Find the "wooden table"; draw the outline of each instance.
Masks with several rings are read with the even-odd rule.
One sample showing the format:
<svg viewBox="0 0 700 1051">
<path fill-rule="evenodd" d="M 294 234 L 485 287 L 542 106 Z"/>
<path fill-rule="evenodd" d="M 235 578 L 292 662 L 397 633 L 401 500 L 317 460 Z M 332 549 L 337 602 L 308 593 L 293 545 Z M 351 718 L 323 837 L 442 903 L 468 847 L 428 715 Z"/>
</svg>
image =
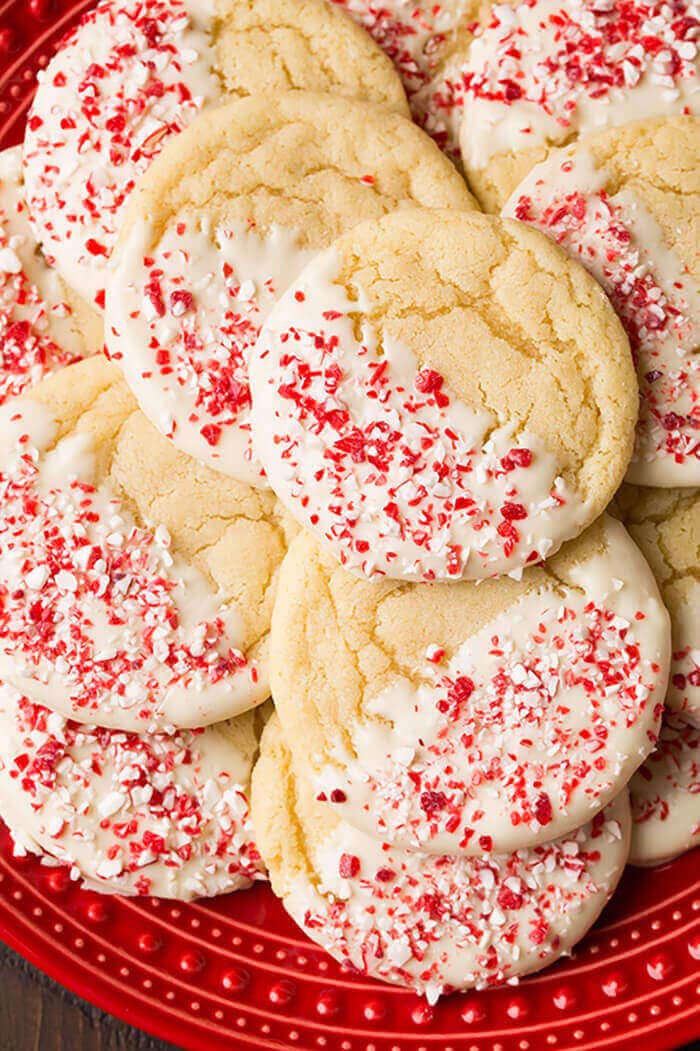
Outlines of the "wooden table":
<svg viewBox="0 0 700 1051">
<path fill-rule="evenodd" d="M 58 986 L 0 943 L 0 1051 L 176 1051 L 172 1046 L 153 1039 L 91 1006 Z"/>
</svg>

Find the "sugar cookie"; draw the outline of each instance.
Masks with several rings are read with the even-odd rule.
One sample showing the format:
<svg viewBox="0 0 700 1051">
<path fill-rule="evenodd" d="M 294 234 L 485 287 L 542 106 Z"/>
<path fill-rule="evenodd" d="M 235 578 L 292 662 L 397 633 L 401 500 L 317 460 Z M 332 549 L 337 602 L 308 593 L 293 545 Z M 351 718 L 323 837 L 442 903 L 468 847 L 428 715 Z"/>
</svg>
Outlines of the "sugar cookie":
<svg viewBox="0 0 700 1051">
<path fill-rule="evenodd" d="M 547 233 L 593 273 L 608 293 L 628 333 L 638 376 L 641 396 L 636 448 L 626 477 L 637 484 L 655 486 L 700 486 L 700 361 L 697 350 L 700 339 L 700 255 L 698 237 L 700 226 L 700 120 L 692 117 L 677 117 L 607 131 L 566 150 L 554 151 L 548 160 L 533 169 L 505 206 L 504 215 L 515 217 Z"/>
<path fill-rule="evenodd" d="M 250 364 L 254 442 L 272 487 L 297 520 L 318 535 L 350 569 L 363 574 L 413 580 L 476 578 L 520 571 L 524 565 L 553 554 L 565 540 L 576 536 L 600 514 L 628 464 L 638 396 L 626 338 L 605 296 L 584 271 L 542 236 L 524 226 L 477 214 L 411 210 L 359 226 L 316 257 L 270 312 Z"/>
<path fill-rule="evenodd" d="M 303 760 L 318 800 L 325 801 L 341 819 L 402 848 L 475 855 L 516 850 L 556 838 L 581 825 L 619 793 L 656 743 L 668 678 L 670 635 L 668 618 L 649 568 L 620 523 L 606 517 L 544 566 L 528 570 L 520 583 L 505 578 L 479 583 L 401 585 L 360 581 L 333 563 L 307 533 L 295 540 L 283 564 L 271 631 L 271 688 L 290 748 Z"/>
<path fill-rule="evenodd" d="M 408 120 L 375 107 L 333 97 L 298 92 L 280 96 L 272 108 L 267 98 L 245 99 L 201 117 L 195 125 L 168 145 L 144 179 L 128 213 L 108 294 L 105 335 L 111 357 L 120 363 L 145 415 L 177 446 L 204 463 L 251 484 L 266 485 L 250 447 L 250 397 L 246 364 L 268 309 L 314 254 L 364 217 L 379 217 L 405 203 L 461 208 L 475 207 L 464 183 L 435 145 Z"/>
<path fill-rule="evenodd" d="M 138 732 L 204 725 L 236 715 L 268 697 L 267 646 L 277 569 L 285 550 L 289 526 L 273 497 L 201 468 L 158 435 L 137 408 L 117 369 L 100 356 L 68 367 L 0 410 L 0 676 L 25 695 L 71 719 Z"/>
<path fill-rule="evenodd" d="M 258 746 L 260 713 L 247 713 L 236 720 L 200 731 L 183 731 L 172 734 L 140 735 L 82 726 L 27 700 L 10 688 L 0 685 L 0 815 L 12 831 L 16 851 L 45 852 L 52 858 L 70 865 L 75 876 L 111 893 L 150 895 L 184 900 L 234 891 L 264 877 L 264 869 L 252 835 L 248 799 L 250 777 Z"/>
<path fill-rule="evenodd" d="M 23 188 L 20 148 L 16 147 L 0 152 L 0 404 L 39 382 L 45 375 L 97 349 L 102 343 L 102 322 L 95 313 L 67 289 L 58 276 L 46 263 L 39 251 L 28 220 Z"/>
<path fill-rule="evenodd" d="M 632 835 L 630 863 L 641 866 L 652 865 L 671 860 L 700 844 L 700 730 L 686 723 L 680 717 L 668 715 L 664 721 L 657 746 L 637 772 L 630 783 L 630 798 L 632 809 Z"/>
<path fill-rule="evenodd" d="M 342 13 L 320 0 L 104 0 L 86 13 L 39 78 L 39 87 L 27 124 L 24 159 L 30 213 L 38 239 L 67 282 L 99 308 L 103 306 L 107 264 L 121 224 L 121 212 L 136 183 L 169 138 L 190 124 L 199 112 L 233 96 L 254 95 L 274 110 L 277 96 L 293 87 L 326 91 L 374 101 L 403 113 L 409 112 L 399 78 L 381 49 Z"/>
<path fill-rule="evenodd" d="M 642 488 L 625 484 L 616 496 L 611 511 L 620 518 L 642 551 L 657 579 L 665 604 L 671 615 L 673 648 L 670 680 L 666 703 L 671 711 L 700 727 L 700 489 L 677 490 Z"/>
<path fill-rule="evenodd" d="M 430 856 L 396 850 L 347 825 L 314 800 L 300 767 L 293 768 L 274 715 L 263 735 L 260 758 L 253 773 L 252 811 L 259 847 L 267 865 L 273 888 L 290 914 L 308 936 L 338 960 L 363 974 L 412 988 L 434 1003 L 442 993 L 498 984 L 542 968 L 569 952 L 593 924 L 617 885 L 627 859 L 630 831 L 629 797 L 626 790 L 587 825 L 554 842 L 512 854 L 479 859 Z"/>
</svg>

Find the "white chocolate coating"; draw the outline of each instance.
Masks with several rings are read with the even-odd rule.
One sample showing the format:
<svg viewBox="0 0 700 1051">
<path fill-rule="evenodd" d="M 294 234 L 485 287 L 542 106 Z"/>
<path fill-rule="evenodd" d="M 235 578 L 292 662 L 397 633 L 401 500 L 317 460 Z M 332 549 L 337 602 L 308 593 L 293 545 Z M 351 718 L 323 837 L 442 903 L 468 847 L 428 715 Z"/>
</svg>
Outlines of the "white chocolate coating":
<svg viewBox="0 0 700 1051">
<path fill-rule="evenodd" d="M 250 437 L 250 397 L 247 361 L 268 312 L 278 295 L 290 284 L 313 254 L 298 247 L 296 232 L 275 225 L 265 232 L 243 225 L 211 228 L 205 215 L 168 227 L 154 252 L 144 255 L 144 247 L 151 241 L 148 224 L 135 223 L 117 256 L 115 271 L 108 288 L 106 308 L 106 339 L 109 356 L 119 364 L 146 417 L 178 447 L 201 462 L 252 485 L 265 486 L 264 475 L 252 451 Z"/>
<path fill-rule="evenodd" d="M 438 636 L 411 678 L 399 678 L 378 695 L 365 698 L 361 718 L 339 728 L 336 742 L 328 741 L 328 760 L 312 778 L 319 798 L 330 801 L 341 819 L 401 848 L 440 853 L 479 855 L 515 850 L 551 840 L 581 825 L 619 793 L 657 742 L 670 661 L 669 619 L 648 566 L 620 524 L 606 518 L 604 550 L 571 568 L 565 584 L 556 577 L 528 592 L 466 640 L 447 662 Z"/>
<path fill-rule="evenodd" d="M 240 614 L 195 567 L 170 552 L 170 536 L 162 527 L 138 528 L 130 512 L 115 495 L 108 479 L 95 484 L 97 450 L 89 433 L 69 434 L 51 448 L 57 424 L 46 406 L 27 398 L 5 404 L 0 419 L 0 592 L 3 598 L 1 614 L 0 675 L 23 693 L 67 717 L 108 726 L 147 729 L 211 724 L 262 702 L 268 693 L 264 674 L 240 652 Z"/>
<path fill-rule="evenodd" d="M 238 723 L 196 731 L 181 731 L 173 735 L 140 735 L 81 726 L 27 700 L 6 685 L 0 684 L 0 814 L 12 831 L 16 852 L 45 852 L 52 858 L 71 865 L 73 876 L 111 893 L 150 895 L 186 900 L 239 890 L 264 877 L 264 869 L 253 840 L 247 800 L 251 771 L 258 745 L 254 715 L 243 716 Z"/>
<path fill-rule="evenodd" d="M 515 5 L 494 5 L 492 22 L 474 39 L 460 77 L 462 112 L 461 149 L 467 171 L 483 169 L 494 156 L 565 142 L 569 138 L 647 118 L 685 112 L 700 113 L 700 90 L 696 36 L 700 7 L 696 0 L 672 5 L 659 0 L 646 0 L 633 4 L 620 0 L 536 0 Z"/>
<path fill-rule="evenodd" d="M 591 272 L 607 291 L 628 333 L 640 383 L 641 401 L 635 450 L 626 480 L 649 486 L 700 486 L 700 362 L 696 353 L 700 337 L 700 293 L 684 262 L 665 244 L 659 224 L 632 192 L 623 189 L 611 195 L 605 192 L 607 173 L 597 167 L 584 145 L 555 152 L 527 176 L 503 208 L 503 215 L 525 221 L 552 237 Z M 697 221 L 690 201 L 687 217 L 689 223 Z"/>
<path fill-rule="evenodd" d="M 632 839 L 630 863 L 641 866 L 652 865 L 671 860 L 700 844 L 700 730 L 683 721 L 680 716 L 668 714 L 664 720 L 657 746 L 637 772 L 629 785 L 632 810 Z"/>
<path fill-rule="evenodd" d="M 39 78 L 39 89 L 28 120 L 24 149 L 24 165 L 28 205 L 37 239 L 72 287 L 99 308 L 103 307 L 107 263 L 117 238 L 120 211 L 138 179 L 169 137 L 187 126 L 204 106 L 217 103 L 221 96 L 221 85 L 212 70 L 214 59 L 212 48 L 213 4 L 208 0 L 196 3 L 185 0 L 104 0 L 87 13 Z"/>
</svg>

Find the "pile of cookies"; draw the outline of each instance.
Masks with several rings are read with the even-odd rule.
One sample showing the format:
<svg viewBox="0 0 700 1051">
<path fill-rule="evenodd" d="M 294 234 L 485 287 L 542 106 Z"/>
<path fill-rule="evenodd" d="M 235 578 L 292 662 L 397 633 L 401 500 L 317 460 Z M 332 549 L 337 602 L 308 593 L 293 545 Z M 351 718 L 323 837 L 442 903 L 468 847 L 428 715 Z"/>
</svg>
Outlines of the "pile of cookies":
<svg viewBox="0 0 700 1051">
<path fill-rule="evenodd" d="M 101 890 L 185 899 L 231 892 L 265 877 L 301 928 L 340 962 L 428 996 L 516 979 L 568 953 L 599 915 L 627 865 L 672 859 L 700 840 L 700 179 L 699 4 L 616 0 L 526 0 L 519 4 L 256 0 L 102 0 L 67 37 L 41 76 L 22 146 L 0 155 L 0 811 L 19 851 L 36 851 Z"/>
</svg>

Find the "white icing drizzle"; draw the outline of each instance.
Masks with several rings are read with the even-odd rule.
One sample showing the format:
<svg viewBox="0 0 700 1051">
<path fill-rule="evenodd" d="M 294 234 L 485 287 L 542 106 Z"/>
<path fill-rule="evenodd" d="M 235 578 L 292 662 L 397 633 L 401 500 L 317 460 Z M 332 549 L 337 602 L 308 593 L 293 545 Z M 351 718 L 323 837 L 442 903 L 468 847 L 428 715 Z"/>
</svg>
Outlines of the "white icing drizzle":
<svg viewBox="0 0 700 1051">
<path fill-rule="evenodd" d="M 214 60 L 210 38 L 215 6 L 210 1 L 194 4 L 187 0 L 104 0 L 86 14 L 39 78 L 39 88 L 28 120 L 24 149 L 24 163 L 28 205 L 37 239 L 69 284 L 99 308 L 103 307 L 106 270 L 118 233 L 120 213 L 139 176 L 146 170 L 169 137 L 187 126 L 204 106 L 217 103 L 221 96 L 220 84 L 213 72 Z"/>
<path fill-rule="evenodd" d="M 36 384 L 48 373 L 74 360 L 83 353 L 85 346 L 55 271 L 49 268 L 39 251 L 29 223 L 23 192 L 20 147 L 0 152 L 0 403 Z"/>
<path fill-rule="evenodd" d="M 154 238 L 150 224 L 135 224 L 119 252 L 108 291 L 106 309 L 106 338 L 109 357 L 119 362 L 142 409 L 154 425 L 180 449 L 209 466 L 257 487 L 266 485 L 261 468 L 252 451 L 250 436 L 250 400 L 247 360 L 265 317 L 278 296 L 293 280 L 313 254 L 299 247 L 297 232 L 275 225 L 261 232 L 252 224 L 229 224 L 212 229 L 206 215 L 183 219 L 167 229 L 152 249 Z"/>
<path fill-rule="evenodd" d="M 331 759 L 313 780 L 318 791 L 347 822 L 403 848 L 471 855 L 508 851 L 550 840 L 580 825 L 617 795 L 655 744 L 662 713 L 670 659 L 670 625 L 651 572 L 621 524 L 606 519 L 605 550 L 571 569 L 571 586 L 552 584 L 533 588 L 464 642 L 449 660 L 443 660 L 442 640 L 438 638 L 411 679 L 399 678 L 376 696 L 366 693 L 361 718 L 343 730 L 329 751 Z M 349 751 L 340 742 L 350 739 Z"/>
<path fill-rule="evenodd" d="M 686 266 L 665 243 L 659 225 L 637 197 L 625 189 L 609 196 L 604 189 L 609 176 L 597 167 L 585 146 L 553 153 L 549 159 L 534 168 L 505 205 L 502 215 L 519 219 L 542 230 L 586 266 L 607 291 L 629 335 L 640 384 L 641 397 L 636 449 L 626 479 L 639 485 L 692 486 L 700 485 L 700 361 L 697 350 L 700 339 L 700 293 Z M 694 221 L 689 209 L 688 222 Z"/>
<path fill-rule="evenodd" d="M 438 371 L 418 368 L 415 352 L 388 339 L 381 348 L 368 320 L 362 320 L 360 343 L 355 336 L 354 314 L 372 309 L 362 289 L 353 303 L 336 279 L 341 265 L 334 248 L 318 254 L 270 313 L 250 363 L 254 444 L 272 487 L 293 516 L 332 547 L 347 568 L 370 577 L 385 576 L 414 580 L 477 578 L 508 572 L 519 573 L 525 563 L 551 555 L 564 540 L 579 533 L 587 515 L 587 503 L 562 480 L 557 461 L 537 436 L 497 420 L 489 413 L 472 410 L 451 395 Z"/>
</svg>

